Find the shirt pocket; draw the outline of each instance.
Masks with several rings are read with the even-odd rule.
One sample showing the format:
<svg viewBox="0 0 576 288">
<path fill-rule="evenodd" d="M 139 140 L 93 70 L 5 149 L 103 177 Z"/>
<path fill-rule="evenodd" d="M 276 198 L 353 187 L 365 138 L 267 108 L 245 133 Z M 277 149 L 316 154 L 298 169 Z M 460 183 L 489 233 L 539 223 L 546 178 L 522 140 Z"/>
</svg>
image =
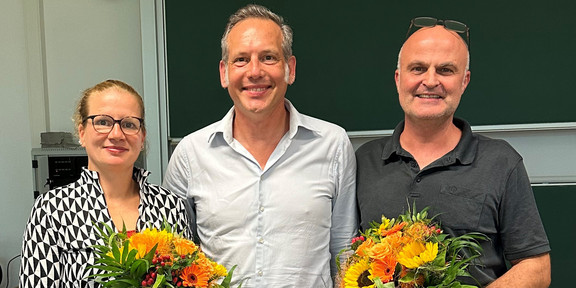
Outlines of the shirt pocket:
<svg viewBox="0 0 576 288">
<path fill-rule="evenodd" d="M 484 205 L 486 198 L 486 194 L 481 191 L 450 185 L 446 185 L 441 187 L 439 196 L 434 207 L 442 226 L 454 229 L 460 230 L 477 231 L 480 224 L 480 221 Z"/>
</svg>

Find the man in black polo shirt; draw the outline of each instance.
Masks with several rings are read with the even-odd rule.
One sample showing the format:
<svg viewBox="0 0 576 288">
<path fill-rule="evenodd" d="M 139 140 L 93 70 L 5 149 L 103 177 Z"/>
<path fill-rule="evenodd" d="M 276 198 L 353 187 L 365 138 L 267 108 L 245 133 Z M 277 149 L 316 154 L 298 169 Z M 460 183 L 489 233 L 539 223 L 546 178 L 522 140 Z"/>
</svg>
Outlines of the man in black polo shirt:
<svg viewBox="0 0 576 288">
<path fill-rule="evenodd" d="M 508 143 L 474 134 L 466 121 L 453 117 L 459 102 L 470 80 L 468 44 L 468 27 L 460 22 L 421 17 L 412 20 L 410 28 L 420 28 L 408 37 L 401 50 L 395 77 L 400 102 L 406 117 L 395 129 L 393 135 L 367 143 L 357 150 L 357 194 L 362 229 L 368 229 L 372 221 L 380 221 L 383 214 L 390 219 L 404 213 L 414 202 L 419 210 L 430 206 L 429 215 L 436 215 L 446 233 L 456 236 L 471 232 L 481 232 L 491 239 L 481 244 L 484 250 L 480 259 L 482 266 L 471 267 L 470 272 L 482 286 L 497 287 L 549 287 L 551 279 L 549 251 L 550 246 L 541 221 L 522 158 Z M 474 279 L 464 279 L 467 284 L 478 284 Z M 506 260 L 513 265 L 507 269 Z"/>
</svg>

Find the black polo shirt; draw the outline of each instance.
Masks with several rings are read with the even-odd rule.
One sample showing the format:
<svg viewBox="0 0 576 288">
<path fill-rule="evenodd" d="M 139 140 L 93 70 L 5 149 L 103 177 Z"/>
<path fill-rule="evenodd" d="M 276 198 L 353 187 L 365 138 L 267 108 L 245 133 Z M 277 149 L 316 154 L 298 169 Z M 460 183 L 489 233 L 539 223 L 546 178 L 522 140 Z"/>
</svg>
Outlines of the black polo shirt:
<svg viewBox="0 0 576 288">
<path fill-rule="evenodd" d="M 374 140 L 363 145 L 356 151 L 357 163 L 357 195 L 362 229 L 368 229 L 372 221 L 380 222 L 383 215 L 389 218 L 396 218 L 415 203 L 417 211 L 430 206 L 429 215 L 435 216 L 446 233 L 457 236 L 470 232 L 481 232 L 492 240 L 482 243 L 484 251 L 480 260 L 485 267 L 481 269 L 472 268 L 470 272 L 484 286 L 507 272 L 506 260 L 521 259 L 550 251 L 550 246 L 539 215 L 527 173 L 521 157 L 507 142 L 472 133 L 470 126 L 465 120 L 454 118 L 454 124 L 463 131 L 460 141 L 454 149 L 421 170 L 414 158 L 400 146 L 400 135 L 404 128 L 404 121 L 396 127 L 392 136 Z M 464 281 L 472 284 L 476 282 Z"/>
</svg>

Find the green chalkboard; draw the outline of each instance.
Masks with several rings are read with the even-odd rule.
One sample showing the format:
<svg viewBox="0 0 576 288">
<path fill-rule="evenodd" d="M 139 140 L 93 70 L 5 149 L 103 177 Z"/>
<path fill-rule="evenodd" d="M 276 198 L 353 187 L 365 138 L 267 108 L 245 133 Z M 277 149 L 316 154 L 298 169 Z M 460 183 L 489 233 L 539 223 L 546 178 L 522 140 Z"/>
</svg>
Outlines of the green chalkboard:
<svg viewBox="0 0 576 288">
<path fill-rule="evenodd" d="M 576 237 L 576 225 L 574 221 L 574 203 L 576 203 L 576 185 L 570 186 L 547 186 L 533 187 L 540 214 L 551 245 L 552 281 L 551 288 L 570 287 L 574 284 L 573 274 L 576 267 L 574 260 L 576 257 L 576 248 L 574 244 Z"/>
<path fill-rule="evenodd" d="M 399 49 L 403 41 L 411 19 L 418 16 L 431 16 L 441 19 L 453 19 L 466 23 L 470 27 L 471 49 L 471 82 L 464 95 L 457 115 L 466 118 L 473 125 L 519 124 L 576 121 L 576 93 L 574 75 L 572 68 L 576 67 L 576 26 L 573 19 L 576 8 L 576 0 L 543 1 L 537 0 L 481 1 L 441 0 L 385 1 L 302 0 L 284 1 L 205 1 L 169 0 L 165 1 L 170 138 L 178 138 L 220 119 L 232 105 L 226 90 L 220 87 L 218 68 L 221 53 L 220 38 L 229 15 L 245 4 L 254 2 L 266 6 L 284 17 L 295 33 L 293 48 L 297 61 L 297 76 L 295 84 L 289 87 L 287 96 L 300 112 L 336 123 L 351 131 L 392 129 L 403 116 L 398 102 L 393 77 Z"/>
</svg>

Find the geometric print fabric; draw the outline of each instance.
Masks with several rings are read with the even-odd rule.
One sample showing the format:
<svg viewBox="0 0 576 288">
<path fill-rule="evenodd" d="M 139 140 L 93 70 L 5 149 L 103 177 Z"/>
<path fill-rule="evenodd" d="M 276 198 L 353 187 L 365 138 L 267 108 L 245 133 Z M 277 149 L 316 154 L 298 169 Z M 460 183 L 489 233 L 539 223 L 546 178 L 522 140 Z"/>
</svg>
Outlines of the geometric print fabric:
<svg viewBox="0 0 576 288">
<path fill-rule="evenodd" d="M 116 229 L 108 212 L 104 196 L 99 183 L 97 172 L 83 168 L 80 179 L 68 185 L 51 190 L 39 196 L 36 200 L 26 227 L 23 239 L 21 263 L 19 280 L 21 288 L 56 287 L 101 287 L 91 279 L 84 279 L 89 275 L 103 272 L 93 269 L 89 271 L 85 268 L 94 264 L 94 253 L 90 247 L 97 244 L 104 244 L 98 237 L 94 223 L 105 223 Z M 137 232 L 149 227 L 161 228 L 164 218 L 171 225 L 177 227 L 177 232 L 190 239 L 191 234 L 188 228 L 188 220 L 184 202 L 178 196 L 159 186 L 146 182 L 149 172 L 143 169 L 134 167 L 133 179 L 140 185 L 140 194 L 139 217 L 137 223 Z"/>
</svg>

